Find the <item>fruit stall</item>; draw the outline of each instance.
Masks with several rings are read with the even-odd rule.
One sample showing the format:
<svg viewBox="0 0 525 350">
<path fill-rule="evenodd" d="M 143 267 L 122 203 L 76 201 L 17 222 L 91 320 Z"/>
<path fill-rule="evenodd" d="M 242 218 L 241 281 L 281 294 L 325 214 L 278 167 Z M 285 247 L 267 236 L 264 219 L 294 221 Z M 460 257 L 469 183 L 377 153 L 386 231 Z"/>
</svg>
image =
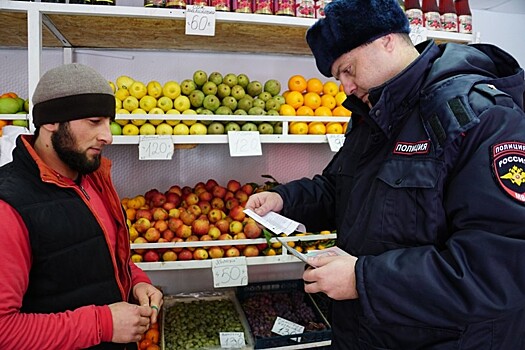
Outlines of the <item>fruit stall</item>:
<svg viewBox="0 0 525 350">
<path fill-rule="evenodd" d="M 178 327 L 172 314 L 185 314 L 178 307 L 197 307 L 213 315 L 231 312 L 231 316 L 216 328 L 235 334 L 223 340 L 232 342 L 243 332 L 245 348 L 304 349 L 330 345 L 330 329 L 323 303 L 301 292 L 300 281 L 305 264 L 282 248 L 284 244 L 302 253 L 329 248 L 335 243 L 336 232 L 327 231 L 272 235 L 243 212 L 248 195 L 294 179 L 319 173 L 338 149 L 352 114 L 341 105 L 346 97 L 338 83 L 319 74 L 304 39 L 306 29 L 315 22 L 315 18 L 216 11 L 213 16 L 214 34 L 187 34 L 187 14 L 183 9 L 163 8 L 146 8 L 139 4 L 128 3 L 124 6 L 110 6 L 44 3 L 0 0 L 0 48 L 9 58 L 9 67 L 0 67 L 0 126 L 11 125 L 30 128 L 30 96 L 43 72 L 63 62 L 78 62 L 93 66 L 106 77 L 115 94 L 116 119 L 112 126 L 114 141 L 104 154 L 113 161 L 113 178 L 127 215 L 133 259 L 169 297 L 163 315 L 164 329 L 151 329 L 144 341 L 170 349 L 212 346 L 206 335 L 182 340 L 170 333 L 170 327 Z M 277 336 L 246 310 L 259 309 L 275 317 L 276 311 L 265 307 L 274 304 L 282 305 L 279 315 L 307 327 Z M 472 34 L 436 32 L 427 34 L 438 40 L 465 43 L 475 41 Z M 238 270 L 242 273 L 223 284 L 217 281 L 217 273 L 228 274 Z M 293 300 L 293 305 L 280 304 L 283 300 Z M 201 304 L 219 300 L 219 305 Z"/>
</svg>

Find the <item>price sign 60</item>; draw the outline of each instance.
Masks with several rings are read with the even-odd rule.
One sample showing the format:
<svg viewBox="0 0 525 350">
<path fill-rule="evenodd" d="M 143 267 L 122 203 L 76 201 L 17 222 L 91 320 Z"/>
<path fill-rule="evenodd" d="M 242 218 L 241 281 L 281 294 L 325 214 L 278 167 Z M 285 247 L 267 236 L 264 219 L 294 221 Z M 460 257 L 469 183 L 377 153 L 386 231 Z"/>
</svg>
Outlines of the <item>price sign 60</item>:
<svg viewBox="0 0 525 350">
<path fill-rule="evenodd" d="M 208 6 L 188 5 L 186 8 L 186 29 L 185 33 L 189 35 L 215 36 L 215 6 Z"/>
</svg>

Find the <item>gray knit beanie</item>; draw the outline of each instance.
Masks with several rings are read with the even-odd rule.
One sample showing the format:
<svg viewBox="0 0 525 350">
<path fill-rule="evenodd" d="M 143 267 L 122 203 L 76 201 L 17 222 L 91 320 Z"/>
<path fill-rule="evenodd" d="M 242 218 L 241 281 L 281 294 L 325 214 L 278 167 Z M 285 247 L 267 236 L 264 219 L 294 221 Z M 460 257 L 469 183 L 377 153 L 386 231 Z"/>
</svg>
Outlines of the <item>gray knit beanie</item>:
<svg viewBox="0 0 525 350">
<path fill-rule="evenodd" d="M 33 122 L 36 128 L 44 124 L 68 121 L 92 117 L 106 117 L 115 118 L 115 97 L 107 80 L 91 67 L 76 63 L 59 66 L 46 72 L 39 81 L 32 98 L 33 105 Z"/>
</svg>

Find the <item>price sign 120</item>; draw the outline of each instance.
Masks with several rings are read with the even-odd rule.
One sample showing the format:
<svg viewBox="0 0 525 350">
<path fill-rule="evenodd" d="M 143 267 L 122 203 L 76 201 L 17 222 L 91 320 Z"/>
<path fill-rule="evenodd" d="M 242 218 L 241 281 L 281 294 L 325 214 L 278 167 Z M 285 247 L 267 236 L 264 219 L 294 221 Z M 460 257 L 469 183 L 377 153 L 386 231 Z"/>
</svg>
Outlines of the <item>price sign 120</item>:
<svg viewBox="0 0 525 350">
<path fill-rule="evenodd" d="M 230 156 L 258 156 L 262 155 L 262 150 L 261 146 L 260 135 L 258 131 L 228 131 L 228 139 L 230 152 Z"/>
<path fill-rule="evenodd" d="M 169 160 L 173 157 L 174 149 L 173 141 L 171 136 L 155 135 L 149 136 L 140 136 L 139 141 L 139 160 Z"/>
</svg>

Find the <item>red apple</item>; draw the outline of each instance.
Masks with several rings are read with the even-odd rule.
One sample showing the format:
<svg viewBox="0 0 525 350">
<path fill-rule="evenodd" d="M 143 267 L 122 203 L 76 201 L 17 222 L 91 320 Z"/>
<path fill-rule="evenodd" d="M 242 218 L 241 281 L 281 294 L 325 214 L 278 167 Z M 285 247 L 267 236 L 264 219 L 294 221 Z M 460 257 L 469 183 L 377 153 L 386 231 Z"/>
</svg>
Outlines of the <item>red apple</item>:
<svg viewBox="0 0 525 350">
<path fill-rule="evenodd" d="M 258 238 L 262 235 L 262 230 L 256 223 L 252 222 L 249 222 L 244 225 L 244 227 L 243 231 L 247 238 L 253 239 Z"/>
<path fill-rule="evenodd" d="M 182 248 L 182 249 L 178 254 L 178 259 L 181 260 L 192 260 L 193 258 L 193 252 L 189 250 L 186 248 Z"/>
<path fill-rule="evenodd" d="M 148 242 L 157 242 L 161 236 L 161 234 L 159 230 L 153 227 L 150 227 L 144 234 L 144 239 L 145 237 Z"/>
<path fill-rule="evenodd" d="M 233 180 L 229 180 L 226 187 L 228 191 L 234 192 L 234 193 L 240 189 L 241 187 L 241 185 L 239 181 L 235 180 L 231 179 Z"/>
<path fill-rule="evenodd" d="M 181 187 L 178 185 L 174 185 L 170 187 L 167 192 L 171 193 L 175 193 L 179 195 L 180 198 L 182 195 Z"/>
<path fill-rule="evenodd" d="M 206 190 L 198 194 L 199 198 L 201 201 L 205 201 L 210 202 L 213 197 L 212 193 Z"/>
<path fill-rule="evenodd" d="M 142 217 L 135 221 L 135 223 L 133 225 L 139 233 L 145 233 L 151 226 L 151 221 L 144 217 Z"/>
<path fill-rule="evenodd" d="M 268 246 L 268 244 L 266 243 L 261 243 L 256 245 L 259 250 L 260 251 L 261 251 L 265 250 Z"/>
<path fill-rule="evenodd" d="M 166 201 L 166 197 L 163 193 L 157 192 L 152 195 L 151 200 L 150 202 L 152 207 L 162 207 L 162 206 Z"/>
<path fill-rule="evenodd" d="M 160 257 L 157 251 L 153 250 L 148 250 L 145 254 L 144 252 L 143 258 L 145 262 L 156 262 L 160 260 Z"/>
<path fill-rule="evenodd" d="M 234 207 L 229 211 L 229 215 L 233 220 L 242 222 L 246 216 L 245 212 L 244 211 L 245 208 L 239 205 L 238 205 Z"/>
<path fill-rule="evenodd" d="M 162 255 L 165 251 L 170 250 L 169 248 L 157 248 L 156 251 L 160 254 L 158 255 Z M 161 236 L 156 243 L 169 243 L 169 240 L 166 239 Z"/>
<path fill-rule="evenodd" d="M 236 234 L 243 231 L 243 226 L 242 222 L 235 220 L 233 220 L 229 225 L 229 231 L 230 233 L 235 235 Z"/>
<path fill-rule="evenodd" d="M 218 185 L 214 187 L 212 191 L 212 195 L 217 198 L 221 198 L 222 200 L 226 194 L 227 190 L 226 188 L 219 185 Z"/>
<path fill-rule="evenodd" d="M 219 237 L 222 233 L 219 229 L 218 227 L 210 225 L 210 227 L 207 234 L 208 235 L 214 240 L 218 239 Z"/>
<path fill-rule="evenodd" d="M 199 198 L 197 194 L 193 193 L 189 193 L 184 198 L 183 196 L 186 207 L 197 204 L 199 202 Z"/>
<path fill-rule="evenodd" d="M 191 228 L 192 227 L 185 224 L 180 225 L 175 231 L 175 235 L 183 239 L 187 239 L 192 233 Z"/>
<path fill-rule="evenodd" d="M 234 207 L 240 205 L 240 202 L 235 198 L 231 198 L 227 200 L 226 200 L 225 204 L 225 208 L 228 210 L 230 210 Z"/>
<path fill-rule="evenodd" d="M 145 218 L 151 221 L 153 220 L 153 216 L 151 211 L 148 209 L 137 209 L 135 217 L 135 220 L 137 220 L 141 218 Z"/>
<path fill-rule="evenodd" d="M 151 198 L 152 200 L 154 194 L 160 193 L 161 192 L 157 189 L 154 188 L 149 190 L 144 194 L 144 196 L 147 202 L 151 201 Z"/>
<path fill-rule="evenodd" d="M 193 252 L 193 256 L 195 260 L 204 260 L 208 258 L 208 253 L 206 249 L 202 248 L 198 248 Z"/>
<path fill-rule="evenodd" d="M 184 242 L 192 242 L 199 241 L 199 237 L 196 235 L 192 234 L 184 240 L 186 241 Z M 187 248 L 191 251 L 193 251 L 197 248 L 195 247 L 189 247 Z"/>
<path fill-rule="evenodd" d="M 133 241 L 134 244 L 139 244 L 148 243 L 148 242 L 144 237 L 140 236 Z M 135 248 L 133 249 L 135 253 L 143 255 L 146 251 L 146 249 L 139 249 Z"/>
<path fill-rule="evenodd" d="M 175 237 L 170 241 L 176 243 L 180 242 L 184 242 L 185 241 L 181 238 L 179 237 Z M 175 247 L 171 249 L 173 250 L 173 251 L 177 253 L 178 253 L 184 248 L 177 248 Z"/>
<path fill-rule="evenodd" d="M 208 179 L 205 185 L 205 187 L 207 190 L 208 191 L 212 191 L 214 187 L 218 185 L 218 182 L 216 180 L 212 179 Z"/>
<path fill-rule="evenodd" d="M 183 197 L 183 198 L 188 194 L 193 192 L 193 189 L 192 188 L 188 186 L 184 186 L 183 188 L 182 186 L 181 193 L 181 197 Z"/>
<path fill-rule="evenodd" d="M 209 235 L 207 234 L 200 236 L 200 239 L 198 240 L 203 241 L 209 241 L 214 239 Z"/>
<path fill-rule="evenodd" d="M 233 192 L 229 191 L 228 190 L 226 194 L 223 199 L 225 201 L 226 201 L 230 199 L 235 198 L 235 196 Z"/>
<path fill-rule="evenodd" d="M 158 220 L 154 223 L 153 227 L 157 229 L 158 230 L 162 233 L 166 230 L 168 229 L 168 224 L 167 220 Z"/>
<path fill-rule="evenodd" d="M 175 218 L 179 218 L 181 211 L 179 208 L 174 208 L 168 211 L 168 215 L 171 219 L 172 217 Z"/>
<path fill-rule="evenodd" d="M 249 195 L 242 190 L 239 190 L 235 192 L 235 198 L 239 200 L 239 202 L 246 202 L 248 199 Z"/>
<path fill-rule="evenodd" d="M 191 225 L 192 222 L 196 219 L 196 215 L 193 214 L 187 211 L 181 212 L 180 217 L 180 219 L 187 225 Z"/>
<path fill-rule="evenodd" d="M 197 219 L 192 222 L 192 232 L 197 235 L 201 236 L 206 234 L 208 233 L 210 222 L 206 219 Z"/>
<path fill-rule="evenodd" d="M 185 223 L 179 218 L 172 217 L 168 219 L 168 229 L 175 232 L 179 226 L 183 225 Z"/>
<path fill-rule="evenodd" d="M 168 241 L 172 241 L 172 240 L 175 236 L 175 232 L 169 229 L 165 229 L 167 230 L 162 231 L 162 238 L 166 239 Z"/>
<path fill-rule="evenodd" d="M 209 257 L 213 259 L 218 258 L 222 258 L 224 255 L 224 249 L 220 247 L 216 246 L 215 246 L 208 248 L 208 253 Z"/>
<path fill-rule="evenodd" d="M 168 191 L 168 192 L 165 193 L 166 198 L 166 202 L 175 204 L 175 207 L 178 207 L 182 201 L 182 200 L 181 196 L 177 193 Z"/>
<path fill-rule="evenodd" d="M 219 240 L 233 240 L 233 238 L 230 234 L 226 233 L 224 233 L 219 236 Z M 231 245 L 223 245 L 222 247 L 225 249 L 227 249 L 231 247 Z"/>
<path fill-rule="evenodd" d="M 211 223 L 215 223 L 220 220 L 223 219 L 223 215 L 224 213 L 221 209 L 215 208 L 214 208 L 210 210 L 207 215 L 209 220 Z"/>
<path fill-rule="evenodd" d="M 219 209 L 224 210 L 225 206 L 224 200 L 218 197 L 214 197 L 211 201 L 210 203 L 212 208 L 216 208 Z"/>
<path fill-rule="evenodd" d="M 240 254 L 239 250 L 235 247 L 228 247 L 230 248 L 226 249 L 225 254 L 226 257 L 239 257 L 240 255 Z"/>
<path fill-rule="evenodd" d="M 212 208 L 210 202 L 201 200 L 197 205 L 200 207 L 202 214 L 203 214 L 207 215 Z"/>
<path fill-rule="evenodd" d="M 247 183 L 248 184 L 244 184 L 241 188 L 241 190 L 247 194 L 249 197 L 252 193 L 253 195 L 254 187 L 252 184 Z"/>
<path fill-rule="evenodd" d="M 155 207 L 151 210 L 152 212 L 153 220 L 164 220 L 168 219 L 169 216 L 168 211 L 161 207 Z"/>
<path fill-rule="evenodd" d="M 196 217 L 200 216 L 202 213 L 202 211 L 199 205 L 195 204 L 193 204 L 188 206 L 187 211 L 192 214 Z"/>
<path fill-rule="evenodd" d="M 170 202 L 166 202 L 162 207 L 164 209 L 168 212 L 173 209 L 177 207 L 176 206 L 175 204 Z"/>
<path fill-rule="evenodd" d="M 170 249 L 162 254 L 162 261 L 176 261 L 177 259 L 177 253 L 176 253 Z"/>
<path fill-rule="evenodd" d="M 233 237 L 234 240 L 238 240 L 247 239 L 247 236 L 243 233 L 245 232 L 240 232 L 236 234 Z M 236 246 L 239 250 L 243 250 L 246 246 L 247 245 L 236 245 Z"/>
<path fill-rule="evenodd" d="M 215 223 L 215 226 L 223 233 L 228 233 L 229 231 L 229 227 L 230 223 L 229 221 L 225 219 L 221 219 Z"/>
<path fill-rule="evenodd" d="M 257 247 L 254 245 L 249 245 L 245 247 L 242 253 L 243 256 L 250 257 L 257 256 L 259 255 L 259 251 Z"/>
</svg>

